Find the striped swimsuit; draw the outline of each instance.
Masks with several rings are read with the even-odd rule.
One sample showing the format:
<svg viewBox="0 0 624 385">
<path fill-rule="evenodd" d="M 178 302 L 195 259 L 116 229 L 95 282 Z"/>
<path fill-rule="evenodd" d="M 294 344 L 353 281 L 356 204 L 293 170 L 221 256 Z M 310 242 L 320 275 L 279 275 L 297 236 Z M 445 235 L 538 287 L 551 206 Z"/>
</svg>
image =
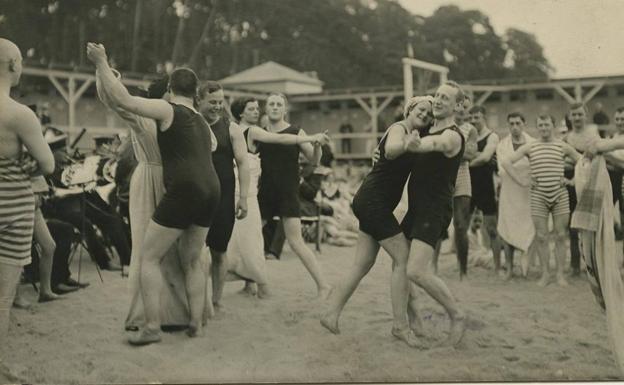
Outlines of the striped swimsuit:
<svg viewBox="0 0 624 385">
<path fill-rule="evenodd" d="M 31 179 L 21 162 L 17 159 L 0 157 L 0 263 L 21 266 L 31 263 L 31 251 L 34 223 L 35 200 L 31 185 Z"/>
<path fill-rule="evenodd" d="M 568 193 L 566 189 L 562 184 L 562 179 L 564 176 L 564 153 L 562 148 L 563 142 L 557 140 L 552 142 L 534 142 L 529 151 L 530 166 L 532 178 L 535 184 L 531 191 L 531 212 L 533 216 L 542 217 L 547 218 L 550 212 L 553 216 L 560 215 L 570 214 Z"/>
<path fill-rule="evenodd" d="M 462 160 L 459 167 L 455 184 L 454 197 L 464 196 L 471 197 L 472 193 L 472 188 L 470 176 L 469 163 L 471 162 Z M 467 124 L 463 124 L 458 127 L 464 138 L 465 143 L 468 139 L 471 127 Z"/>
</svg>

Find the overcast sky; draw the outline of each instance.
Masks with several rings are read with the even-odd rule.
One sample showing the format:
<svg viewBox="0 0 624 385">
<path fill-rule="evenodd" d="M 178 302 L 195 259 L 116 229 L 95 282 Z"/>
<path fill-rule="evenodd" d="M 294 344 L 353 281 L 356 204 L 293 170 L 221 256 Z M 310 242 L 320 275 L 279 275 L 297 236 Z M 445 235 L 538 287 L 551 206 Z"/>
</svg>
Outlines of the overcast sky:
<svg viewBox="0 0 624 385">
<path fill-rule="evenodd" d="M 463 9 L 478 9 L 490 17 L 490 21 L 498 34 L 503 34 L 506 28 L 513 27 L 535 34 L 539 42 L 544 48 L 545 56 L 556 69 L 555 77 L 567 77 L 624 74 L 624 0 L 398 0 L 402 5 L 413 13 L 428 17 L 441 5 L 454 4 Z"/>
</svg>

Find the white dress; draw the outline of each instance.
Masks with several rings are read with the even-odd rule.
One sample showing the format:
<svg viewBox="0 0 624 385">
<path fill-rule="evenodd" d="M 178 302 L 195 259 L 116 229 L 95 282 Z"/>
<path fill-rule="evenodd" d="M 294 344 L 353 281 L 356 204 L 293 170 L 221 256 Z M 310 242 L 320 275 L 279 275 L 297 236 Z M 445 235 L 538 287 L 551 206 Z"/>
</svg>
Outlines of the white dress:
<svg viewBox="0 0 624 385">
<path fill-rule="evenodd" d="M 264 243 L 262 232 L 262 223 L 257 195 L 258 191 L 258 184 L 261 173 L 261 168 L 259 155 L 254 153 L 248 152 L 248 159 L 250 174 L 250 183 L 247 201 L 248 209 L 248 214 L 244 219 L 236 220 L 227 250 L 228 270 L 231 274 L 228 276 L 228 280 L 244 279 L 253 281 L 259 284 L 267 284 L 265 268 Z M 238 178 L 236 178 L 236 197 L 239 198 L 239 191 Z"/>
</svg>

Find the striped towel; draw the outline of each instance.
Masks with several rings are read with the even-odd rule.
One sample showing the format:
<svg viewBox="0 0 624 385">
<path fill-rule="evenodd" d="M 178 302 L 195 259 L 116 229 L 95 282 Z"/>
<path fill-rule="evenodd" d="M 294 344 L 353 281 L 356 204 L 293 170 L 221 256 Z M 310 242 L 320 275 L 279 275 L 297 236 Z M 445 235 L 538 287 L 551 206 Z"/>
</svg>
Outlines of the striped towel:
<svg viewBox="0 0 624 385">
<path fill-rule="evenodd" d="M 0 157 L 0 263 L 22 266 L 31 263 L 31 248 L 34 224 L 35 200 L 31 185 L 30 173 L 33 169 L 32 162 L 29 158 L 19 159 Z"/>
<path fill-rule="evenodd" d="M 577 205 L 572 216 L 571 227 L 580 230 L 597 231 L 600 225 L 602 208 L 605 189 L 611 188 L 610 183 L 599 183 L 599 179 L 604 179 L 604 175 L 600 171 L 606 171 L 606 164 L 604 158 L 601 156 L 591 160 L 584 158 L 577 163 L 575 170 L 576 187 L 578 199 Z"/>
<path fill-rule="evenodd" d="M 606 313 L 606 320 L 609 338 L 620 371 L 624 374 L 624 282 L 620 273 L 620 263 L 617 257 L 614 229 L 614 211 L 612 201 L 612 190 L 604 158 L 600 156 L 591 161 L 584 159 L 578 162 L 575 170 L 576 188 L 580 204 L 582 199 L 586 200 L 576 217 L 574 226 L 579 229 L 580 248 L 587 267 L 587 273 L 591 289 L 597 302 Z"/>
</svg>

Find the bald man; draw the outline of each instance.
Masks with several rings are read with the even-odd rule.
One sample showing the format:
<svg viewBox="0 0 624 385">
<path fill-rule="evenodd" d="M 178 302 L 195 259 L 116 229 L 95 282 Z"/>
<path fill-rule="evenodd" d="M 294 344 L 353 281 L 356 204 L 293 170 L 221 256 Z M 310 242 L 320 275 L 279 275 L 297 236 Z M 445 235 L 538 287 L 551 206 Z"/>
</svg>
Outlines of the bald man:
<svg viewBox="0 0 624 385">
<path fill-rule="evenodd" d="M 33 111 L 26 106 L 14 101 L 10 96 L 10 89 L 18 84 L 22 71 L 22 57 L 18 47 L 10 41 L 0 38 L 0 349 L 6 345 L 5 340 L 9 324 L 9 313 L 23 266 L 31 263 L 31 247 L 34 223 L 35 201 L 30 182 L 31 175 L 51 173 L 54 169 L 54 157 L 43 136 L 39 120 Z"/>
</svg>

